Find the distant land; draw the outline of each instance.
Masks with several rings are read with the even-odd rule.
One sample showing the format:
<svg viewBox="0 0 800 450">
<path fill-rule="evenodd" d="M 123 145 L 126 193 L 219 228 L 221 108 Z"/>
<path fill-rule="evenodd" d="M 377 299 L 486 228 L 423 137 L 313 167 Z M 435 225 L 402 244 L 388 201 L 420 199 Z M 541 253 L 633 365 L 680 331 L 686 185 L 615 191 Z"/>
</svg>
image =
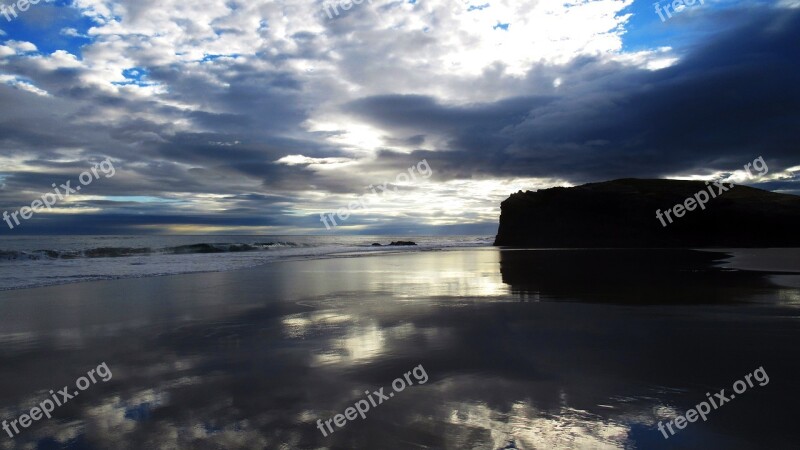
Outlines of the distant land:
<svg viewBox="0 0 800 450">
<path fill-rule="evenodd" d="M 557 188 L 515 193 L 502 203 L 499 230 L 494 245 L 501 246 L 545 248 L 709 248 L 732 247 L 800 247 L 800 196 L 775 193 L 745 186 L 736 186 L 705 203 L 705 211 L 696 205 L 692 211 L 684 211 L 681 218 L 671 214 L 672 224 L 666 218 L 658 219 L 656 211 L 666 212 L 709 187 L 704 181 L 691 181 L 652 179 L 621 179 L 566 188 Z"/>
</svg>

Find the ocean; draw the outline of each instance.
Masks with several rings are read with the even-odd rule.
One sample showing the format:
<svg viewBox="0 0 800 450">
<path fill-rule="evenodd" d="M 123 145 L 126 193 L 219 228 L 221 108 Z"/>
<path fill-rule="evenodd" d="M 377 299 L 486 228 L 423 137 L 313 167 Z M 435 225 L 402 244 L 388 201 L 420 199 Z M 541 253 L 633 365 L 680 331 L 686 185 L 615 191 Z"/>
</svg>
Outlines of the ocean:
<svg viewBox="0 0 800 450">
<path fill-rule="evenodd" d="M 147 277 L 202 272 L 219 272 L 252 267 L 278 260 L 323 258 L 392 252 L 431 251 L 452 248 L 488 246 L 492 244 L 494 236 L 441 236 L 435 237 L 379 236 L 214 236 L 0 236 L 0 290 L 19 289 L 100 280 Z M 413 241 L 419 245 L 410 247 L 387 247 L 392 241 Z M 372 246 L 379 242 L 382 247 Z"/>
</svg>

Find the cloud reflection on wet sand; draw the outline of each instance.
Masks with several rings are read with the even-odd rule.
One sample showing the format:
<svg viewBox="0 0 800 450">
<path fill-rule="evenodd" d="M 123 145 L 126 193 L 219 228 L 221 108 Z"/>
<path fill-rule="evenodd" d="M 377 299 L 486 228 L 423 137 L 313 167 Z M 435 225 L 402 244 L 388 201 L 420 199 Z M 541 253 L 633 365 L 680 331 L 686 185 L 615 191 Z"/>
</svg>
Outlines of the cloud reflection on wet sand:
<svg viewBox="0 0 800 450">
<path fill-rule="evenodd" d="M 0 368 L 0 412 L 7 418 L 46 389 L 60 386 L 101 359 L 114 369 L 114 379 L 16 439 L 1 441 L 3 449 L 33 445 L 79 448 L 617 448 L 628 446 L 659 448 L 677 442 L 738 448 L 765 436 L 775 444 L 792 440 L 791 407 L 783 398 L 798 395 L 791 376 L 798 373 L 798 363 L 784 357 L 798 340 L 797 310 L 793 305 L 764 304 L 765 297 L 779 304 L 778 292 L 795 297 L 798 291 L 771 285 L 766 274 L 741 277 L 734 304 L 632 306 L 623 304 L 559 302 L 553 293 L 577 297 L 586 293 L 573 277 L 538 279 L 540 271 L 527 262 L 509 271 L 507 254 L 493 249 L 285 263 L 243 272 L 96 283 L 45 289 L 24 298 L 49 306 L 46 320 L 19 307 L 15 323 L 0 319 L 4 364 Z M 706 389 L 723 386 L 753 364 L 764 364 L 774 381 L 769 388 L 745 398 L 666 443 L 652 426 L 702 398 Z M 423 363 L 431 381 L 412 388 L 325 439 L 316 428 L 315 419 L 331 417 L 362 397 L 364 390 L 387 386 L 406 369 Z M 127 301 L 140 301 L 140 308 L 94 310 L 97 297 L 123 291 Z M 691 283 L 706 283 L 711 290 L 722 276 L 709 268 Z M 20 305 L 21 294 L 5 293 L 0 313 Z M 629 295 L 622 286 L 607 282 L 603 288 L 611 297 Z M 526 269 L 530 275 L 521 286 L 515 282 Z M 527 302 L 534 293 L 550 301 Z M 68 298 L 62 305 L 52 297 Z"/>
</svg>

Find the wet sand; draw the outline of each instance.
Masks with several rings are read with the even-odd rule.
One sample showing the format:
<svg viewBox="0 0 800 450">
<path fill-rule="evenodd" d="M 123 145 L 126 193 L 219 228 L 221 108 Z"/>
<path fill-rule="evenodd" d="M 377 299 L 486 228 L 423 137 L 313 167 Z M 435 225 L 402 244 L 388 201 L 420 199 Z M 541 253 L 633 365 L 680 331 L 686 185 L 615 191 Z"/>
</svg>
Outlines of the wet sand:
<svg viewBox="0 0 800 450">
<path fill-rule="evenodd" d="M 0 419 L 11 420 L 104 361 L 113 373 L 111 381 L 94 385 L 14 438 L 0 437 L 1 448 L 148 449 L 155 448 L 446 449 L 483 448 L 796 448 L 800 435 L 794 423 L 800 391 L 796 384 L 800 369 L 795 347 L 800 340 L 800 289 L 775 284 L 769 273 L 741 271 L 721 267 L 718 253 L 682 251 L 505 251 L 491 248 L 276 263 L 242 271 L 86 283 L 0 293 Z M 771 382 L 751 389 L 666 440 L 655 426 L 683 412 L 762 366 Z M 364 397 L 364 390 L 376 391 L 421 364 L 430 380 L 408 388 L 326 437 L 317 429 L 317 420 L 331 418 Z"/>
<path fill-rule="evenodd" d="M 800 274 L 800 249 L 788 248 L 772 248 L 770 249 L 720 249 L 721 252 L 729 253 L 732 257 L 724 261 L 724 266 L 744 270 L 789 273 L 795 273 Z"/>
</svg>

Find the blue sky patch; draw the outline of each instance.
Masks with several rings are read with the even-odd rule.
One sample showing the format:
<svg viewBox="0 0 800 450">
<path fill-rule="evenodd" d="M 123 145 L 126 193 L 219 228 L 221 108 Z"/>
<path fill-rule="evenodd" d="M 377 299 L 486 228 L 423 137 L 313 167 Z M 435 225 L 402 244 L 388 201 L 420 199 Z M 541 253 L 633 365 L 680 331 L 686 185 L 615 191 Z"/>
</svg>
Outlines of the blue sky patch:
<svg viewBox="0 0 800 450">
<path fill-rule="evenodd" d="M 508 31 L 510 24 L 511 23 L 502 23 L 498 22 L 493 28 L 495 30 L 501 29 L 505 31 Z"/>
<path fill-rule="evenodd" d="M 58 0 L 52 3 L 41 2 L 30 7 L 26 12 L 17 11 L 18 16 L 11 21 L 7 21 L 4 16 L 0 15 L 0 28 L 6 35 L 0 35 L 1 42 L 11 40 L 32 42 L 43 53 L 49 54 L 57 50 L 64 50 L 81 58 L 81 47 L 93 41 L 93 39 L 87 35 L 88 31 L 96 23 L 90 18 L 82 15 L 80 11 L 73 7 L 71 1 Z"/>
<path fill-rule="evenodd" d="M 484 3 L 486 4 L 478 5 L 470 5 L 468 9 L 468 12 L 477 11 L 479 11 L 490 7 L 490 4 L 488 3 Z"/>
<path fill-rule="evenodd" d="M 126 69 L 122 71 L 123 76 L 125 77 L 126 81 L 122 82 L 115 82 L 112 84 L 119 85 L 126 85 L 149 86 L 157 84 L 152 82 L 146 81 L 149 74 L 146 68 L 137 67 L 133 67 L 135 68 Z"/>
</svg>

